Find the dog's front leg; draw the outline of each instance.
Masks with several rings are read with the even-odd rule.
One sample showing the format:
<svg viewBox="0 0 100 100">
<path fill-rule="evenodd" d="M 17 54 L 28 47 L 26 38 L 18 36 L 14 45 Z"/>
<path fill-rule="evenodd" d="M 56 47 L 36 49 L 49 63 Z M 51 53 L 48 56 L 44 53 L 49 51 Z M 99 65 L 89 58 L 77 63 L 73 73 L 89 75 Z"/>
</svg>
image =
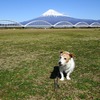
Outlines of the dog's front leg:
<svg viewBox="0 0 100 100">
<path fill-rule="evenodd" d="M 70 75 L 72 71 L 69 71 L 67 74 L 66 78 L 68 79 L 66 80 L 71 80 Z"/>
<path fill-rule="evenodd" d="M 60 80 L 63 81 L 64 80 L 64 76 L 63 72 L 60 72 L 61 76 Z"/>
</svg>

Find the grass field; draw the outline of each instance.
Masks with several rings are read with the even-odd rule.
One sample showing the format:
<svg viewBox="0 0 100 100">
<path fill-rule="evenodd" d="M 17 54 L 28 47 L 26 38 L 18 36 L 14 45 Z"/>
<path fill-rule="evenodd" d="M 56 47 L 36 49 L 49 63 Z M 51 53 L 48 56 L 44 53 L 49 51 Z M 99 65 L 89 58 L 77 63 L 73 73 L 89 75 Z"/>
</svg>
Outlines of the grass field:
<svg viewBox="0 0 100 100">
<path fill-rule="evenodd" d="M 14 30 L 12 29 L 0 30 L 0 100 L 100 100 L 100 30 L 99 28 L 97 29 L 18 29 Z M 63 50 L 66 50 L 70 52 L 74 53 L 75 57 L 76 67 L 74 71 L 71 75 L 72 80 L 68 81 L 69 80 L 59 81 L 59 84 L 60 88 L 55 91 L 54 90 L 54 80 L 50 79 L 50 75 L 54 67 L 54 66 L 58 65 L 59 53 L 59 52 Z"/>
</svg>

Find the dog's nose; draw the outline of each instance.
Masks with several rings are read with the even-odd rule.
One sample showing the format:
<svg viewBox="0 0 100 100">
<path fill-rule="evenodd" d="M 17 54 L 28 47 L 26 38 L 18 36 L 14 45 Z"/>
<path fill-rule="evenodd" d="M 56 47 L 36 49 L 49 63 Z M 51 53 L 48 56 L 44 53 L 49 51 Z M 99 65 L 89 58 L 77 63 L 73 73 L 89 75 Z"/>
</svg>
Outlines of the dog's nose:
<svg viewBox="0 0 100 100">
<path fill-rule="evenodd" d="M 60 61 L 59 64 L 60 67 L 62 65 Z"/>
</svg>

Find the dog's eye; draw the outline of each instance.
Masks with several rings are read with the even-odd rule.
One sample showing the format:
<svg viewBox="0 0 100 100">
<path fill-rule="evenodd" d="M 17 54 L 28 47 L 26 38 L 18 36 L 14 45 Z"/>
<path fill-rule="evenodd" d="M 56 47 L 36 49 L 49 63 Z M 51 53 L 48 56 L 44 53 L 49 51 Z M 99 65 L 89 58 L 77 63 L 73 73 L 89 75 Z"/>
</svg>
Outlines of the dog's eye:
<svg viewBox="0 0 100 100">
<path fill-rule="evenodd" d="M 63 59 L 66 60 L 66 58 Z"/>
<path fill-rule="evenodd" d="M 61 60 L 61 57 L 60 58 Z"/>
</svg>

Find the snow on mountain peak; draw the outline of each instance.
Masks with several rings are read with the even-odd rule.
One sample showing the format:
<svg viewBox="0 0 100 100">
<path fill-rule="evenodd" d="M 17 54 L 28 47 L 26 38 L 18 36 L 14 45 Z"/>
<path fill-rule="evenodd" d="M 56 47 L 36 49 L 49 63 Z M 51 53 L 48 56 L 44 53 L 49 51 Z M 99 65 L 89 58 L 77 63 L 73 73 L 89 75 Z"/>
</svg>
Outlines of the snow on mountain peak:
<svg viewBox="0 0 100 100">
<path fill-rule="evenodd" d="M 64 16 L 64 15 L 52 9 L 49 9 L 49 10 L 42 14 L 42 16 Z"/>
</svg>

